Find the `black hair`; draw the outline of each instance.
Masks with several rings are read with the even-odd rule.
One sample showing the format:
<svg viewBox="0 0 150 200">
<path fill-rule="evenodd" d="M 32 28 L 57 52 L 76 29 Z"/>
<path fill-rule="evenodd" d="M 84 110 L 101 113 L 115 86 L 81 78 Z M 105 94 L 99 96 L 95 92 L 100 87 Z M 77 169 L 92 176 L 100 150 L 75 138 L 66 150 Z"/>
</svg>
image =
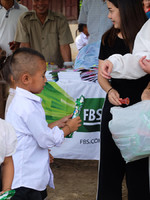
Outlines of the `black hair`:
<svg viewBox="0 0 150 200">
<path fill-rule="evenodd" d="M 45 59 L 45 57 L 39 52 L 31 48 L 21 47 L 23 48 L 18 48 L 12 55 L 10 61 L 10 67 L 12 72 L 13 78 L 16 81 L 18 81 L 21 74 L 24 74 L 22 73 L 27 72 L 32 75 L 33 74 L 37 71 L 37 66 L 35 66 L 34 61 L 36 57 L 37 57 L 46 62 Z"/>
<path fill-rule="evenodd" d="M 15 50 L 11 57 L 11 65 L 13 63 L 15 55 L 19 54 L 20 53 L 28 54 L 31 55 L 36 56 L 42 59 L 43 60 L 45 60 L 45 57 L 43 56 L 44 55 L 39 52 L 31 48 L 23 47 L 21 48 L 19 48 Z"/>
<path fill-rule="evenodd" d="M 83 28 L 87 26 L 88 25 L 80 23 L 79 25 L 78 23 L 78 30 L 79 32 L 83 32 Z"/>
<path fill-rule="evenodd" d="M 115 7 L 119 9 L 120 13 L 121 25 L 120 29 L 116 29 L 113 27 L 106 32 L 103 36 L 102 39 L 103 44 L 104 42 L 106 37 L 110 38 L 108 40 L 109 45 L 112 46 L 114 41 L 117 36 L 117 33 L 121 32 L 126 43 L 130 50 L 131 53 L 133 48 L 135 38 L 137 33 L 138 33 L 143 25 L 147 20 L 147 17 L 144 11 L 143 6 L 141 0 L 109 0 Z"/>
</svg>

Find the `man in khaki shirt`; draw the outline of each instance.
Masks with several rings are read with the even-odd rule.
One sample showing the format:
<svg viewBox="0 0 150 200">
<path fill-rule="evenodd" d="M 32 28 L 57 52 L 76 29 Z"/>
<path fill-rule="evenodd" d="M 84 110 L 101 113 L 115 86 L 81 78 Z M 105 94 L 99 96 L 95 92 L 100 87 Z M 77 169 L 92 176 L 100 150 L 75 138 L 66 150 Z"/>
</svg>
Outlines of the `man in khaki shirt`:
<svg viewBox="0 0 150 200">
<path fill-rule="evenodd" d="M 17 30 L 16 32 L 15 39 L 13 39 L 17 42 L 21 42 L 20 47 L 29 47 L 34 49 L 38 51 L 43 54 L 47 62 L 52 62 L 60 67 L 63 67 L 63 62 L 71 61 L 71 54 L 70 43 L 73 43 L 73 39 L 70 31 L 68 23 L 66 19 L 63 15 L 56 13 L 51 12 L 53 11 L 48 10 L 49 6 L 50 0 L 32 0 L 33 11 L 30 11 L 23 14 L 18 22 Z"/>
</svg>

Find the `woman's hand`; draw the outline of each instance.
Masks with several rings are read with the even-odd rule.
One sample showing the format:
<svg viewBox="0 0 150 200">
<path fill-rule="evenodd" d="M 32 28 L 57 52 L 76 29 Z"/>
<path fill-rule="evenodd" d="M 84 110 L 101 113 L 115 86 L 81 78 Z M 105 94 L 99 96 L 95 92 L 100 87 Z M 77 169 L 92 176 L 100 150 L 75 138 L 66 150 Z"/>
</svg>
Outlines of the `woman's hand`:
<svg viewBox="0 0 150 200">
<path fill-rule="evenodd" d="M 143 56 L 139 61 L 139 63 L 141 67 L 145 72 L 150 74 L 150 60 L 146 59 L 146 56 Z"/>
<path fill-rule="evenodd" d="M 121 99 L 119 94 L 116 90 L 112 88 L 108 93 L 108 99 L 111 104 L 118 106 L 122 105 L 122 103 L 120 101 Z"/>
<path fill-rule="evenodd" d="M 101 61 L 100 64 L 99 68 L 99 72 L 101 75 L 103 77 L 107 79 L 110 79 L 112 77 L 110 75 L 112 71 L 113 65 L 109 60 L 103 60 L 105 61 Z"/>
</svg>

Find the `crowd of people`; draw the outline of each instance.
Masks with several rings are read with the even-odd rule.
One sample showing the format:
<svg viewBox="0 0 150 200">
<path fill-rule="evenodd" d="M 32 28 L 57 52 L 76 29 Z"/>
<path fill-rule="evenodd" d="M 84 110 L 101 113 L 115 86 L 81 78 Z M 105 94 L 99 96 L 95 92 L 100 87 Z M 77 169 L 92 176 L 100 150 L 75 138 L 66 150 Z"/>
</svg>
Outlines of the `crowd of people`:
<svg viewBox="0 0 150 200">
<path fill-rule="evenodd" d="M 15 193 L 11 200 L 44 200 L 47 195 L 46 189 L 48 185 L 54 189 L 53 176 L 49 163 L 54 161 L 50 151 L 53 146 L 60 146 L 63 142 L 65 137 L 82 126 L 80 117 L 72 118 L 72 114 L 50 124 L 46 122 L 44 110 L 41 103 L 41 98 L 35 94 L 41 93 L 47 80 L 45 76 L 46 68 L 46 62 L 54 62 L 58 67 L 62 67 L 64 62 L 71 62 L 71 51 L 70 44 L 74 42 L 72 36 L 67 20 L 63 15 L 49 10 L 49 6 L 50 0 L 32 0 L 32 5 L 33 11 L 29 10 L 15 0 L 0 0 L 0 59 L 1 79 L 5 80 L 8 86 L 2 89 L 6 91 L 9 86 L 9 92 L 5 108 L 5 120 L 0 118 L 0 151 L 1 179 L 2 183 L 0 187 L 1 194 L 15 188 Z M 147 157 L 131 162 L 126 163 L 114 141 L 108 125 L 110 120 L 112 119 L 111 108 L 115 106 L 127 107 L 143 100 L 150 100 L 150 92 L 149 87 L 150 75 L 150 36 L 148 31 L 150 27 L 149 15 L 150 9 L 150 0 L 83 0 L 81 9 L 79 14 L 78 27 L 80 34 L 75 41 L 79 52 L 85 45 L 100 41 L 98 80 L 99 84 L 106 93 L 106 97 L 102 113 L 102 119 L 100 131 L 100 157 L 98 177 L 98 181 L 97 200 L 122 200 L 122 183 L 125 176 L 128 193 L 128 200 L 150 200 L 150 191 L 149 158 Z M 122 104 L 121 100 L 127 97 L 130 99 L 129 105 Z"/>
</svg>

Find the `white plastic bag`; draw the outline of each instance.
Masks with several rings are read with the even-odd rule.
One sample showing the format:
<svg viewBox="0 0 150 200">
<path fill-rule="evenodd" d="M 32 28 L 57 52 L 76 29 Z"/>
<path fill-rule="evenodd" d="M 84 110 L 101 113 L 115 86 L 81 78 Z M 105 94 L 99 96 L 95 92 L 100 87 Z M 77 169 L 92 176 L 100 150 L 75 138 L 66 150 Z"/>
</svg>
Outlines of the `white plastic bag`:
<svg viewBox="0 0 150 200">
<path fill-rule="evenodd" d="M 111 108 L 112 118 L 112 119 L 109 123 L 109 128 L 112 134 L 112 138 L 113 138 L 118 148 L 120 149 L 122 156 L 126 162 L 126 163 L 132 161 L 140 159 L 146 157 L 150 155 L 150 100 L 146 100 L 135 104 L 131 106 L 125 107 L 127 108 L 115 107 Z"/>
</svg>

